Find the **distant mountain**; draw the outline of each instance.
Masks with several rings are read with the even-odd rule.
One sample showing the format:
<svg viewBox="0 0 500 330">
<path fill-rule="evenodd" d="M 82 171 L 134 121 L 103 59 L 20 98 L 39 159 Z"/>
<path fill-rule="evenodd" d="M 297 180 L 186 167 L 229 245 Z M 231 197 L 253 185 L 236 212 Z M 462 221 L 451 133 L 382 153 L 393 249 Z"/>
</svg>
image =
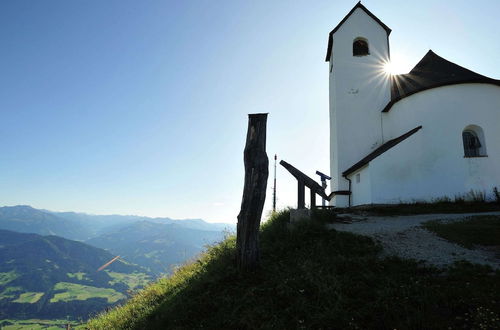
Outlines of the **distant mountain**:
<svg viewBox="0 0 500 330">
<path fill-rule="evenodd" d="M 201 219 L 194 219 L 174 220 L 166 218 L 153 218 L 147 220 L 159 223 L 169 223 L 178 225 L 186 228 L 207 231 L 230 231 L 235 229 L 235 226 L 230 224 L 224 223 L 209 223 Z"/>
<path fill-rule="evenodd" d="M 26 233 L 34 233 L 42 235 L 55 235 L 71 239 L 81 240 L 89 238 L 91 234 L 87 226 L 69 219 L 60 217 L 53 213 L 35 209 L 29 206 L 23 205 L 8 207 L 0 207 L 0 229 Z"/>
<path fill-rule="evenodd" d="M 140 216 L 128 215 L 94 215 L 82 213 L 68 212 L 56 212 L 45 210 L 36 209 L 26 205 L 0 207 L 0 229 L 9 230 L 26 233 L 34 233 L 42 235 L 55 235 L 71 239 L 83 241 L 108 233 L 113 232 L 137 222 L 146 221 L 162 224 L 175 224 L 185 228 L 207 231 L 215 231 L 234 230 L 235 226 L 230 224 L 220 223 L 209 223 L 199 219 L 194 219 L 176 220 L 169 218 L 152 218 Z"/>
<path fill-rule="evenodd" d="M 89 229 L 94 237 L 102 234 L 131 224 L 136 222 L 147 221 L 162 224 L 176 224 L 186 228 L 210 231 L 215 231 L 234 230 L 234 225 L 223 223 L 209 223 L 201 219 L 189 219 L 177 220 L 166 217 L 160 218 L 153 218 L 141 216 L 129 215 L 94 215 L 82 213 L 68 212 L 59 212 L 45 211 L 60 217 L 80 224 L 84 226 L 88 226 L 88 224 L 92 224 L 92 228 Z"/>
<path fill-rule="evenodd" d="M 200 219 L 194 219 L 176 220 L 168 218 L 152 218 L 129 215 L 92 215 L 83 213 L 67 212 L 57 212 L 35 209 L 29 206 L 14 206 L 12 207 L 0 207 L 0 229 L 4 229 L 24 233 L 33 233 L 43 235 L 55 235 L 69 239 L 81 241 L 97 247 L 106 249 L 116 255 L 121 255 L 125 260 L 148 268 L 158 276 L 170 272 L 172 267 L 192 258 L 202 251 L 205 245 L 213 243 L 222 239 L 226 230 L 234 231 L 234 225 L 219 223 L 208 223 Z"/>
<path fill-rule="evenodd" d="M 95 215 L 83 213 L 69 212 L 61 212 L 45 211 L 46 212 L 80 225 L 80 226 L 84 226 L 89 234 L 89 237 L 84 237 L 87 239 L 101 235 L 107 232 L 112 231 L 131 224 L 138 221 L 150 219 L 146 217 L 115 215 Z"/>
<path fill-rule="evenodd" d="M 202 252 L 205 246 L 222 240 L 225 235 L 223 231 L 211 231 L 187 228 L 181 224 L 185 221 L 175 221 L 166 224 L 158 222 L 144 221 L 139 221 L 116 230 L 86 241 L 88 244 L 106 249 L 115 254 L 121 255 L 125 260 L 148 268 L 156 274 L 170 273 L 172 266 L 180 264 Z M 191 225 L 195 226 L 196 222 L 194 220 Z M 204 227 L 202 223 L 200 227 Z"/>
<path fill-rule="evenodd" d="M 80 317 L 85 318 L 91 313 L 98 312 L 125 299 L 129 290 L 144 285 L 150 278 L 148 271 L 143 268 L 126 263 L 118 259 L 101 272 L 96 270 L 115 256 L 108 252 L 81 242 L 72 241 L 56 236 L 42 236 L 35 234 L 24 234 L 0 229 L 0 319 L 9 318 L 64 318 L 68 316 L 73 319 Z"/>
</svg>

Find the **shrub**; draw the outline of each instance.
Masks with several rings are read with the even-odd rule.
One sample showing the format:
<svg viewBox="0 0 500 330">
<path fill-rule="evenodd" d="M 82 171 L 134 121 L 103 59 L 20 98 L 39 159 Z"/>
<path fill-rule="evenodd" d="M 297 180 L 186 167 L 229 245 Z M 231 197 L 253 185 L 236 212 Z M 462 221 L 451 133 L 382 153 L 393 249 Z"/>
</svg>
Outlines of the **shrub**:
<svg viewBox="0 0 500 330">
<path fill-rule="evenodd" d="M 462 195 L 455 195 L 454 198 L 454 202 L 458 204 L 464 204 L 465 202 L 465 197 Z"/>
<path fill-rule="evenodd" d="M 447 196 L 443 196 L 443 197 L 434 198 L 432 199 L 432 203 L 436 204 L 440 203 L 443 204 L 450 203 L 452 202 L 451 198 Z"/>
<path fill-rule="evenodd" d="M 486 200 L 486 195 L 484 191 L 476 191 L 471 189 L 466 195 L 465 199 L 472 202 L 480 203 L 484 203 Z"/>
<path fill-rule="evenodd" d="M 496 203 L 500 204 L 500 194 L 497 187 L 495 187 L 493 188 L 493 192 L 495 199 Z"/>
</svg>

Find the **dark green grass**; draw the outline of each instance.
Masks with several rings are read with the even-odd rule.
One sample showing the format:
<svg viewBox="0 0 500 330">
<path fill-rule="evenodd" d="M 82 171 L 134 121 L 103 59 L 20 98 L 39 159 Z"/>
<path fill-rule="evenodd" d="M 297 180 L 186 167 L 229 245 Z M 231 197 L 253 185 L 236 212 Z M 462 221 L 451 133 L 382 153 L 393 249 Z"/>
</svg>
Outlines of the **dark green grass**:
<svg viewBox="0 0 500 330">
<path fill-rule="evenodd" d="M 470 217 L 460 221 L 448 223 L 443 223 L 439 221 L 430 221 L 423 224 L 424 228 L 436 233 L 438 236 L 461 245 L 467 248 L 471 248 L 475 245 L 492 246 L 496 246 L 500 247 L 500 216 L 486 216 L 480 216 Z"/>
<path fill-rule="evenodd" d="M 463 263 L 446 270 L 424 267 L 416 262 L 395 258 L 381 259 L 377 257 L 380 248 L 369 238 L 325 229 L 320 222 L 299 223 L 292 230 L 287 227 L 289 212 L 283 212 L 276 215 L 261 228 L 262 268 L 252 274 L 239 274 L 235 268 L 235 239 L 231 238 L 212 248 L 198 261 L 183 267 L 170 278 L 161 280 L 142 291 L 125 305 L 90 321 L 87 326 L 92 329 L 194 329 L 198 328 L 213 329 L 415 329 L 479 328 L 479 322 L 495 326 L 500 308 L 500 272 L 493 273 L 491 268 Z"/>
<path fill-rule="evenodd" d="M 389 216 L 425 214 L 441 213 L 445 214 L 452 213 L 470 213 L 485 212 L 500 211 L 500 204 L 492 202 L 470 202 L 464 201 L 460 202 L 442 201 L 430 202 L 432 203 L 421 202 L 384 205 L 374 205 L 363 207 L 347 209 L 336 209 L 337 211 L 341 211 L 349 213 L 382 216 Z"/>
</svg>

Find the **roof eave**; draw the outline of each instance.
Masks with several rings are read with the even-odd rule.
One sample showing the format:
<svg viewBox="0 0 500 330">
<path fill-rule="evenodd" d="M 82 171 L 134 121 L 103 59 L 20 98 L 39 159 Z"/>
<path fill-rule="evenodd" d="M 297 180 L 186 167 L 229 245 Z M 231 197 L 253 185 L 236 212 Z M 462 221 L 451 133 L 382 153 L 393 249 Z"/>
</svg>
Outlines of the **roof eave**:
<svg viewBox="0 0 500 330">
<path fill-rule="evenodd" d="M 390 111 L 394 104 L 403 99 L 412 95 L 428 90 L 441 87 L 462 84 L 490 84 L 500 86 L 500 80 L 497 80 L 489 78 L 479 79 L 467 80 L 452 82 L 448 82 L 440 83 L 425 87 L 421 89 L 414 91 L 408 93 L 393 99 L 390 101 L 388 103 L 381 112 L 385 112 L 385 113 Z"/>
<path fill-rule="evenodd" d="M 373 160 L 392 148 L 414 134 L 422 128 L 422 126 L 419 126 L 407 132 L 396 138 L 390 140 L 385 143 L 366 156 L 358 162 L 342 173 L 342 177 L 346 177 L 354 173 L 360 169 L 366 166 Z"/>
</svg>

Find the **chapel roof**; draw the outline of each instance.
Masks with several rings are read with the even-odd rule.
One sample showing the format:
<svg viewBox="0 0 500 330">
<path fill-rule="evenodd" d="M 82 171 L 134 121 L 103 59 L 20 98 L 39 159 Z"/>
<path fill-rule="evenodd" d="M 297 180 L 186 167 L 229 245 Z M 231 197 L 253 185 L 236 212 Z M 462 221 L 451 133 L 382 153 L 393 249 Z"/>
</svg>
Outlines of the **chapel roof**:
<svg viewBox="0 0 500 330">
<path fill-rule="evenodd" d="M 391 109 L 392 105 L 401 99 L 421 91 L 442 86 L 466 83 L 486 83 L 500 85 L 500 80 L 493 79 L 479 74 L 458 65 L 443 58 L 436 54 L 431 49 L 426 54 L 408 74 L 392 75 L 391 100 L 381 112 L 387 112 Z"/>
<path fill-rule="evenodd" d="M 366 165 L 371 161 L 384 153 L 412 135 L 422 128 L 422 126 L 419 126 L 407 132 L 400 136 L 390 140 L 383 144 L 358 162 L 342 173 L 343 176 L 345 177 L 355 172 Z"/>
<path fill-rule="evenodd" d="M 359 8 L 366 12 L 366 14 L 370 16 L 373 19 L 386 30 L 387 34 L 388 37 L 391 32 L 391 29 L 372 13 L 364 6 L 360 3 L 362 2 L 360 0 L 351 10 L 341 21 L 329 34 L 328 44 L 327 48 L 327 52 L 325 62 L 329 62 L 332 50 L 333 42 L 333 35 L 344 23 L 354 12 L 357 8 Z"/>
</svg>

